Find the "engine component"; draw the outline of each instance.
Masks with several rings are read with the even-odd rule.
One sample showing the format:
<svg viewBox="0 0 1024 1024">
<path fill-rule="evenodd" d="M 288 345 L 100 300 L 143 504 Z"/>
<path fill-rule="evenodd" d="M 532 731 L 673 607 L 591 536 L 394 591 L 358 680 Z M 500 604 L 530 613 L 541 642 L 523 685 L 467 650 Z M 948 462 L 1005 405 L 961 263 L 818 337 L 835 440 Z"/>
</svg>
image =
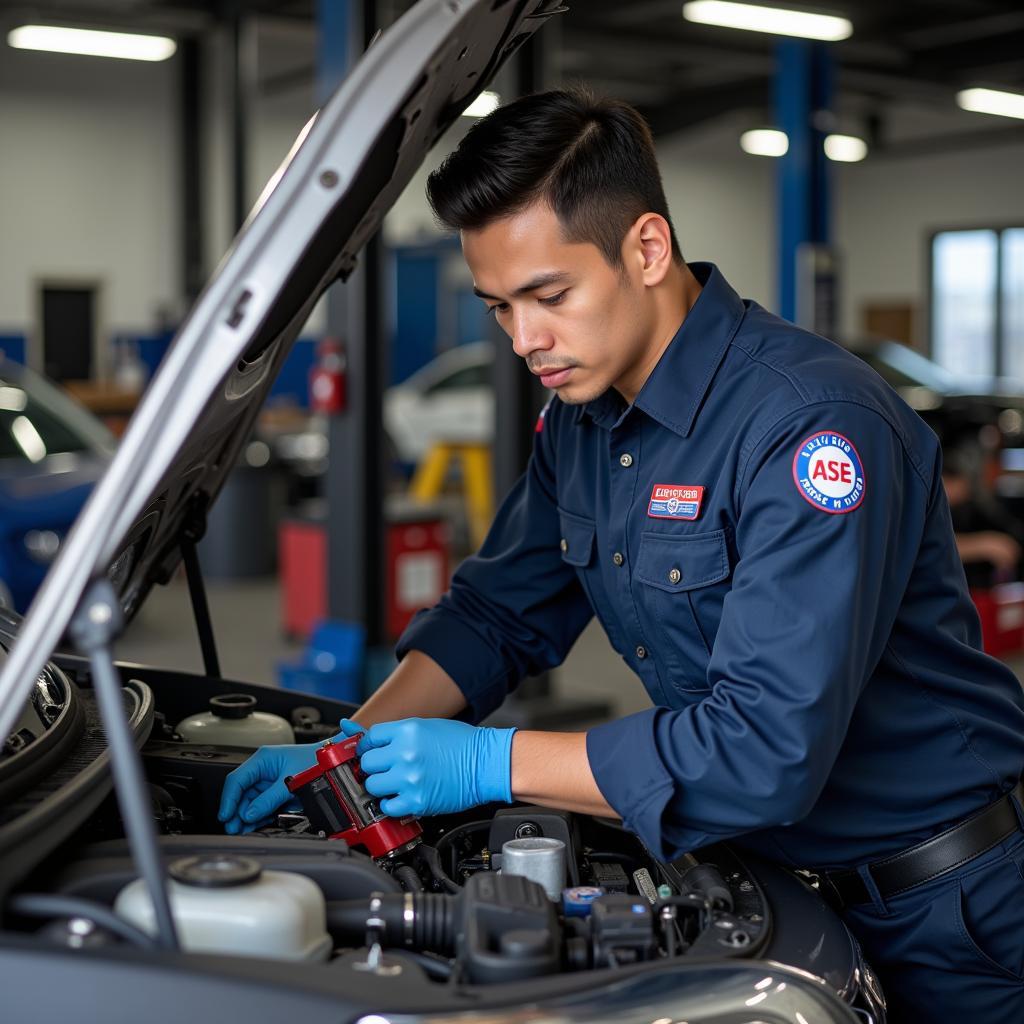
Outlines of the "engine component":
<svg viewBox="0 0 1024 1024">
<path fill-rule="evenodd" d="M 566 882 L 566 854 L 565 845 L 560 839 L 539 837 L 513 839 L 502 845 L 502 873 L 506 875 L 516 875 L 533 880 L 543 887 L 549 899 L 558 901 Z"/>
<path fill-rule="evenodd" d="M 528 805 L 504 808 L 496 812 L 490 824 L 487 846 L 492 851 L 500 851 L 505 843 L 514 839 L 541 837 L 559 839 L 565 844 L 568 884 L 577 885 L 581 883 L 578 873 L 578 851 L 580 847 L 577 817 L 570 812 Z"/>
<path fill-rule="evenodd" d="M 597 886 L 579 886 L 563 890 L 562 899 L 563 912 L 566 917 L 586 917 L 590 915 L 593 902 L 601 896 L 605 895 L 605 890 Z"/>
<path fill-rule="evenodd" d="M 265 870 L 253 858 L 223 855 L 201 855 L 174 860 L 167 868 L 171 877 L 168 886 L 171 909 L 183 948 L 190 951 L 224 953 L 294 960 L 326 960 L 333 946 L 326 929 L 325 901 L 317 884 L 298 874 Z M 119 916 L 151 935 L 156 931 L 155 914 L 143 879 L 136 879 L 119 892 L 113 907 Z"/>
<path fill-rule="evenodd" d="M 497 983 L 514 981 L 556 973 L 560 965 L 561 931 L 553 905 L 540 885 L 526 878 L 490 872 L 481 872 L 469 878 L 459 900 L 460 906 L 459 927 L 456 945 L 456 959 L 467 980 L 472 983 Z"/>
<path fill-rule="evenodd" d="M 349 850 L 344 844 L 328 843 L 313 837 L 272 835 L 266 831 L 244 836 L 215 835 L 199 837 L 186 836 L 162 837 L 162 852 L 166 862 L 190 856 L 257 856 L 263 869 L 301 874 L 315 883 L 329 901 L 365 900 L 372 892 L 401 893 L 398 882 L 366 856 Z M 48 875 L 47 882 L 62 898 L 73 897 L 112 905 L 117 895 L 137 874 L 123 839 L 83 846 L 77 858 L 54 875 Z M 83 914 L 82 910 L 70 909 L 68 914 Z"/>
<path fill-rule="evenodd" d="M 399 947 L 448 955 L 454 950 L 456 907 L 462 896 L 426 893 L 385 894 L 377 893 L 369 900 L 348 900 L 327 902 L 327 925 L 329 931 L 346 939 L 363 938 L 368 930 L 368 921 L 374 917 L 377 938 L 381 945 L 393 948 Z"/>
<path fill-rule="evenodd" d="M 332 737 L 337 733 L 337 725 L 322 722 L 322 715 L 319 709 L 309 706 L 301 706 L 292 709 L 290 717 L 295 736 L 295 741 L 300 743 L 309 742 L 319 742 Z"/>
<path fill-rule="evenodd" d="M 591 914 L 593 961 L 595 967 L 618 966 L 652 959 L 657 951 L 651 906 L 643 899 L 620 894 L 609 894 L 595 900 L 592 905 Z"/>
<path fill-rule="evenodd" d="M 291 725 L 281 716 L 256 710 L 257 698 L 246 694 L 234 693 L 214 696 L 209 701 L 209 710 L 186 718 L 177 724 L 176 731 L 185 742 L 254 747 L 295 743 L 295 736 Z"/>
<path fill-rule="evenodd" d="M 338 743 L 327 741 L 317 750 L 317 764 L 295 776 L 288 777 L 285 781 L 290 791 L 299 798 L 313 830 L 333 839 L 342 839 L 349 847 L 363 847 L 375 858 L 390 858 L 410 850 L 421 841 L 422 829 L 415 816 L 393 819 L 381 813 L 378 801 L 364 789 L 365 776 L 359 765 L 356 748 L 362 733 Z"/>
<path fill-rule="evenodd" d="M 520 876 L 481 872 L 469 878 L 458 895 L 417 893 L 376 894 L 368 901 L 337 901 L 328 904 L 327 919 L 330 932 L 348 940 L 372 935 L 372 944 L 393 949 L 398 948 L 449 955 L 453 952 L 461 973 L 470 983 L 493 983 L 515 981 L 558 972 L 562 934 L 555 910 L 540 885 Z"/>
<path fill-rule="evenodd" d="M 698 863 L 683 874 L 682 879 L 683 885 L 707 897 L 716 909 L 722 909 L 731 912 L 734 908 L 733 895 L 727 883 L 715 865 L 706 863 Z"/>
<path fill-rule="evenodd" d="M 609 893 L 626 894 L 629 889 L 629 878 L 624 868 L 619 863 L 594 860 L 589 863 L 594 884 L 603 888 Z"/>
</svg>

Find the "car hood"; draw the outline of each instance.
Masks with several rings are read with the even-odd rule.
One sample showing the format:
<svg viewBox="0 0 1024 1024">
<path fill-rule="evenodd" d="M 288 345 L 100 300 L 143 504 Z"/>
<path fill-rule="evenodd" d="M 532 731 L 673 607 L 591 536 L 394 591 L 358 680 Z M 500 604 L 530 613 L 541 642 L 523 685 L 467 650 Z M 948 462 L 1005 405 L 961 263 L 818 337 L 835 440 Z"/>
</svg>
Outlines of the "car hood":
<svg viewBox="0 0 1024 1024">
<path fill-rule="evenodd" d="M 500 66 L 550 15 L 561 11 L 557 0 L 420 0 L 365 53 L 341 87 L 310 122 L 263 193 L 229 251 L 182 326 L 138 408 L 110 466 L 91 495 L 26 616 L 0 679 L 0 736 L 7 735 L 33 681 L 60 642 L 92 581 L 106 576 L 113 582 L 127 617 L 132 617 L 154 583 L 165 580 L 180 560 L 181 541 L 201 527 L 292 344 L 320 296 L 334 280 L 347 278 L 363 245 L 371 237 L 434 143 L 492 78 Z"/>
</svg>

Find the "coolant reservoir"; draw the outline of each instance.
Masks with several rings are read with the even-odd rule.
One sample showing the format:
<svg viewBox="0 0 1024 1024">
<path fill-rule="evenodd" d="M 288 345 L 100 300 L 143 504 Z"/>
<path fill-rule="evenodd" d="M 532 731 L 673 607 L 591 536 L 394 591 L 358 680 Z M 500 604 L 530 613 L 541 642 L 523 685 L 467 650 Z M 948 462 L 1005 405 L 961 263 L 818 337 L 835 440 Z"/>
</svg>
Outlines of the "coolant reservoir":
<svg viewBox="0 0 1024 1024">
<path fill-rule="evenodd" d="M 210 710 L 184 719 L 176 726 L 176 731 L 186 742 L 258 747 L 264 745 L 291 744 L 295 742 L 294 732 L 291 725 L 281 716 L 255 710 L 257 698 L 244 694 L 221 694 L 210 699 Z"/>
<path fill-rule="evenodd" d="M 169 900 L 183 950 L 293 960 L 326 961 L 333 943 L 327 931 L 324 894 L 312 880 L 295 873 L 263 870 L 253 858 L 231 855 L 211 854 L 176 859 L 168 867 Z M 116 914 L 153 936 L 157 931 L 152 904 L 144 880 L 137 879 L 121 890 L 113 904 Z"/>
</svg>

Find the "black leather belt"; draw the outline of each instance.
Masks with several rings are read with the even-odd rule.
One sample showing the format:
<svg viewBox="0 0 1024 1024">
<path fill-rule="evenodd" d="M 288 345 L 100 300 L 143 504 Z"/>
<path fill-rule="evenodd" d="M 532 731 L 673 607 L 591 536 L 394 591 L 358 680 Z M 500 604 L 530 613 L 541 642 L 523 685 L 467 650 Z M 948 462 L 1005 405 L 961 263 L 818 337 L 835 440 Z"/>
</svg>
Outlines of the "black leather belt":
<svg viewBox="0 0 1024 1024">
<path fill-rule="evenodd" d="M 1024 808 L 1024 779 L 1010 792 L 971 817 L 918 844 L 889 857 L 868 864 L 871 876 L 882 898 L 888 899 L 957 868 L 991 849 L 1020 829 L 1020 822 L 1012 801 L 1014 796 Z M 838 908 L 871 902 L 873 898 L 858 871 L 849 869 L 828 872 L 802 871 L 818 884 L 821 894 Z"/>
</svg>

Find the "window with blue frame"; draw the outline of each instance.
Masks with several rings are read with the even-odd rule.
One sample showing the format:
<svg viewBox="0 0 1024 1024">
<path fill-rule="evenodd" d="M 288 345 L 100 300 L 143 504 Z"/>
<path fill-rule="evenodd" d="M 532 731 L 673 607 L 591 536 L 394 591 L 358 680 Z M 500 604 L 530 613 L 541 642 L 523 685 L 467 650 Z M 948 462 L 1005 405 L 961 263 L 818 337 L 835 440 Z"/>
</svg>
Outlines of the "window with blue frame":
<svg viewBox="0 0 1024 1024">
<path fill-rule="evenodd" d="M 1014 377 L 1024 380 L 1024 227 L 938 231 L 931 240 L 931 350 L 933 359 L 948 370 L 959 375 L 981 374 Z"/>
</svg>

